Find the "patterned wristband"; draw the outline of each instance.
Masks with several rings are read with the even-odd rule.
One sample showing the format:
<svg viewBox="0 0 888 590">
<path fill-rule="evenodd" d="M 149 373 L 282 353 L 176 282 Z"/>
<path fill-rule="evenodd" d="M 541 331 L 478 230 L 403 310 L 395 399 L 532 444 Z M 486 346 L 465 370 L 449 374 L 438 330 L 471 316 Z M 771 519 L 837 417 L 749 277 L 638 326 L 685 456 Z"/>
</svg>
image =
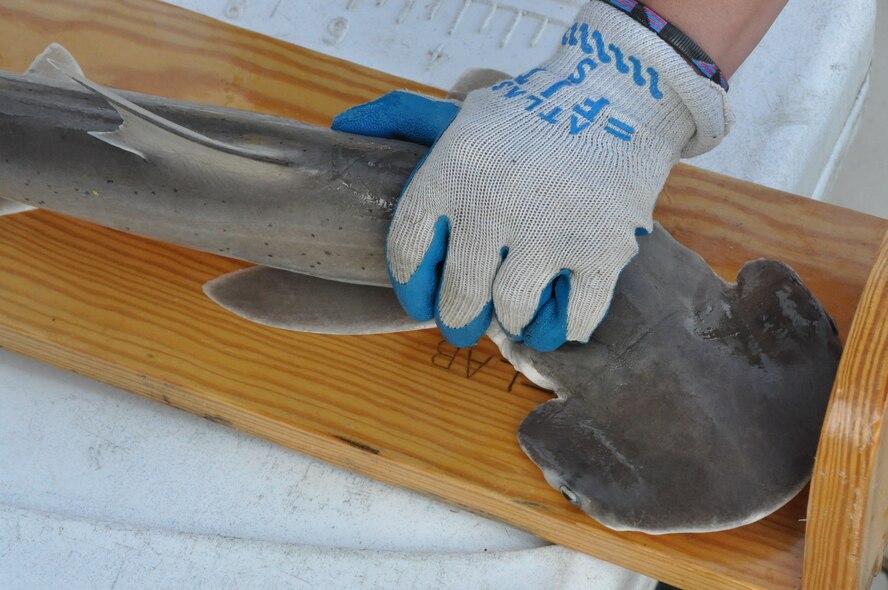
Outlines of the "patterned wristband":
<svg viewBox="0 0 888 590">
<path fill-rule="evenodd" d="M 706 52 L 680 30 L 654 11 L 637 0 L 599 0 L 623 11 L 635 20 L 655 33 L 663 40 L 674 48 L 676 52 L 689 62 L 701 75 L 720 85 L 726 92 L 730 88 L 727 79 Z"/>
</svg>

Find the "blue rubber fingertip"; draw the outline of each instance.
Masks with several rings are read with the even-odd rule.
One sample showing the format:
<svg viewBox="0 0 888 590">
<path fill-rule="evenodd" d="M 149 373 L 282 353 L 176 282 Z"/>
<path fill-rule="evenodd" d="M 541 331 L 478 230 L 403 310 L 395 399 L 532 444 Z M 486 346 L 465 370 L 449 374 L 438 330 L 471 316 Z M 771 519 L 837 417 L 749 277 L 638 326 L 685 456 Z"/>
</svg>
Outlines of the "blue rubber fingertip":
<svg viewBox="0 0 888 590">
<path fill-rule="evenodd" d="M 498 324 L 501 330 L 509 339 L 513 341 L 520 342 L 522 338 L 521 334 L 514 334 L 505 328 L 500 321 L 498 317 L 496 317 L 497 324 Z"/>
<path fill-rule="evenodd" d="M 635 236 L 638 237 L 649 235 L 650 232 L 645 228 L 643 227 L 637 227 L 635 230 Z"/>
<path fill-rule="evenodd" d="M 481 337 L 485 333 L 491 322 L 493 314 L 493 304 L 491 300 L 482 310 L 480 314 L 473 320 L 465 326 L 460 328 L 453 328 L 445 324 L 440 318 L 439 314 L 436 315 L 436 322 L 440 331 L 444 337 L 450 344 L 459 348 L 464 348 L 474 346 Z"/>
<path fill-rule="evenodd" d="M 476 318 L 461 328 L 454 328 L 448 325 L 441 320 L 438 302 L 440 298 L 440 290 L 436 302 L 436 320 L 439 330 L 450 344 L 462 348 L 474 346 L 487 330 L 494 316 L 492 300 L 488 302 Z M 508 252 L 508 246 L 503 246 L 500 251 L 500 258 L 502 262 Z"/>
<path fill-rule="evenodd" d="M 553 294 L 554 277 L 543 289 L 540 294 L 537 307 L 528 326 L 537 317 L 541 310 L 550 300 Z M 500 323 L 497 317 L 497 321 L 500 327 L 507 337 L 513 341 L 519 342 L 523 342 L 525 335 L 526 326 L 522 328 L 521 332 L 517 333 L 513 333 L 508 330 Z"/>
<path fill-rule="evenodd" d="M 523 332 L 523 341 L 526 346 L 541 352 L 550 352 L 555 350 L 567 341 L 567 313 L 570 290 L 570 273 L 566 268 L 556 275 L 543 291 L 540 308 L 534 318 L 526 327 Z M 542 297 L 547 294 L 549 295 L 544 301 Z"/>
<path fill-rule="evenodd" d="M 393 91 L 371 102 L 348 109 L 336 117 L 331 126 L 333 130 L 369 136 L 404 140 L 430 146 L 440 137 L 456 116 L 461 108 L 452 102 L 430 98 L 403 91 Z"/>
<path fill-rule="evenodd" d="M 446 255 L 450 229 L 450 222 L 446 216 L 442 216 L 435 224 L 433 238 L 419 266 L 406 283 L 399 283 L 392 274 L 390 266 L 389 273 L 395 293 L 401 305 L 409 316 L 417 321 L 427 321 L 435 317 L 436 299 L 444 260 Z"/>
</svg>

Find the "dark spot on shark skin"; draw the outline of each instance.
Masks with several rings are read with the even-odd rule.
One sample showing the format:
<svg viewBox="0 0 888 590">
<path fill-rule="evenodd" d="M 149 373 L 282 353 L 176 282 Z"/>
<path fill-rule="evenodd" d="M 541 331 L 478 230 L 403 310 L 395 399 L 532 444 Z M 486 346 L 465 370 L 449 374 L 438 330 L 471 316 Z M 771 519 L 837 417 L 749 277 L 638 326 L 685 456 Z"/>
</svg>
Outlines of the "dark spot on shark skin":
<svg viewBox="0 0 888 590">
<path fill-rule="evenodd" d="M 115 181 L 111 179 L 107 179 L 106 182 L 108 184 L 113 184 L 114 182 Z"/>
<path fill-rule="evenodd" d="M 326 250 L 325 249 L 324 253 L 326 256 L 330 256 L 333 254 L 330 251 Z"/>
</svg>

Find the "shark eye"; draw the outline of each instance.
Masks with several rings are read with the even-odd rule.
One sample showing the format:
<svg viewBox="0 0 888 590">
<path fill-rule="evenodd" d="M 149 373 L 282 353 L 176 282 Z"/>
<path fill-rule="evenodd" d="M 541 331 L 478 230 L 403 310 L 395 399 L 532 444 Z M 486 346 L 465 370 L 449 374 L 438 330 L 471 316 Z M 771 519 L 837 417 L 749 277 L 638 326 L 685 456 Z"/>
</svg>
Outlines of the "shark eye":
<svg viewBox="0 0 888 590">
<path fill-rule="evenodd" d="M 566 500 L 573 504 L 576 504 L 577 498 L 576 494 L 569 487 L 565 485 L 561 485 L 559 489 Z"/>
</svg>

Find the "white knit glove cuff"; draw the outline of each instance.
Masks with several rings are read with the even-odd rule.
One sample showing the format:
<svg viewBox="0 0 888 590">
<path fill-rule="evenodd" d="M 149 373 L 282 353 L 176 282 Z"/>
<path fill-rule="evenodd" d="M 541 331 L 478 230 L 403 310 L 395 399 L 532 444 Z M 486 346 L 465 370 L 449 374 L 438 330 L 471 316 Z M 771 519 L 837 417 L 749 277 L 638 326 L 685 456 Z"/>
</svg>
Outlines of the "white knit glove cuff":
<svg viewBox="0 0 888 590">
<path fill-rule="evenodd" d="M 690 158 L 705 153 L 718 145 L 729 132 L 734 120 L 723 88 L 700 74 L 666 42 L 619 10 L 602 2 L 593 1 L 586 4 L 578 13 L 575 25 L 563 36 L 566 42 L 553 59 L 541 66 L 551 72 L 559 72 L 575 80 L 585 78 L 576 86 L 601 94 L 612 88 L 616 91 L 620 83 L 606 79 L 614 73 L 619 73 L 631 84 L 620 90 L 620 110 L 637 118 L 640 125 L 651 115 L 656 118 L 651 133 L 683 141 L 678 155 L 683 158 Z M 679 101 L 686 110 L 676 116 L 689 116 L 693 126 L 689 139 L 677 138 L 673 132 L 681 125 L 671 116 L 664 116 L 661 105 Z M 588 58 L 598 65 L 593 71 L 580 63 Z M 652 103 L 649 99 L 661 94 L 662 98 Z M 650 109 L 654 103 L 659 103 L 660 109 Z"/>
</svg>

